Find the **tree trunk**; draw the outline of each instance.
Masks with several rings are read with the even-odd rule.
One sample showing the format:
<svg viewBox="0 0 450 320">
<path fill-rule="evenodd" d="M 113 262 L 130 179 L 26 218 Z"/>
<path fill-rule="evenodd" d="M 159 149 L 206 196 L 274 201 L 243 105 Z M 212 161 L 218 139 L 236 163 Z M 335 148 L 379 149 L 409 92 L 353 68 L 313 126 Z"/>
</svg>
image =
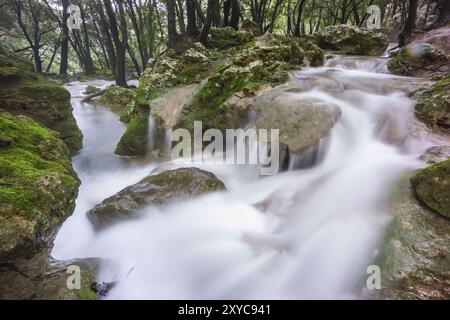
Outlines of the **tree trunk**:
<svg viewBox="0 0 450 320">
<path fill-rule="evenodd" d="M 69 4 L 69 0 L 62 0 L 62 11 L 63 9 L 62 15 L 61 26 L 62 36 L 60 54 L 60 64 L 59 73 L 62 75 L 67 75 L 68 63 L 69 40 L 69 30 L 67 24 L 67 22 L 69 15 L 67 11 Z"/>
<path fill-rule="evenodd" d="M 175 0 L 167 0 L 167 12 L 168 34 L 168 47 L 171 48 L 175 48 L 176 44 L 179 39 L 179 34 L 177 33 L 176 24 L 176 23 Z"/>
<path fill-rule="evenodd" d="M 238 0 L 231 0 L 231 17 L 229 23 L 230 26 L 236 30 L 240 29 L 239 28 L 239 19 L 241 15 L 240 8 L 240 6 Z"/>
<path fill-rule="evenodd" d="M 403 47 L 406 44 L 407 40 L 415 29 L 416 20 L 417 14 L 418 0 L 409 0 L 408 13 L 408 15 L 404 26 L 402 31 L 399 35 L 398 37 L 399 43 L 399 47 Z"/>
<path fill-rule="evenodd" d="M 125 70 L 125 54 L 126 46 L 124 46 L 119 36 L 119 31 L 115 14 L 112 7 L 110 0 L 104 0 L 105 7 L 106 11 L 109 21 L 110 29 L 113 41 L 115 47 L 116 65 L 116 84 L 123 87 L 127 87 L 126 77 Z M 117 3 L 119 10 L 123 9 L 121 2 Z M 125 34 L 121 36 L 126 37 Z"/>
<path fill-rule="evenodd" d="M 215 0 L 208 0 L 207 11 L 206 19 L 200 36 L 200 42 L 201 40 L 202 44 L 207 45 L 207 39 L 211 26 L 212 23 L 213 9 L 215 2 Z"/>
<path fill-rule="evenodd" d="M 199 32 L 196 21 L 197 21 L 195 5 L 194 0 L 186 0 L 187 21 L 187 32 L 190 36 L 194 37 L 198 36 Z"/>
</svg>

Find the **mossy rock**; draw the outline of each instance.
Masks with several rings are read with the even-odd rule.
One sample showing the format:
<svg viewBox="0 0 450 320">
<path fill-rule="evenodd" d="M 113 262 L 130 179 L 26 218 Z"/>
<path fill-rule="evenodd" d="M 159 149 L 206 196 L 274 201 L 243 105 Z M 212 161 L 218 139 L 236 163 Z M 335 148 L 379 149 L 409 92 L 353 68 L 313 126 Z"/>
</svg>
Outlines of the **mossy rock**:
<svg viewBox="0 0 450 320">
<path fill-rule="evenodd" d="M 246 31 L 238 31 L 229 26 L 224 28 L 211 28 L 210 33 L 208 40 L 208 46 L 219 49 L 226 49 L 241 46 L 251 41 L 254 37 L 253 33 Z"/>
<path fill-rule="evenodd" d="M 101 89 L 97 87 L 89 85 L 89 87 L 88 85 L 83 93 L 84 95 L 88 95 L 96 93 L 100 91 L 101 91 Z"/>
<path fill-rule="evenodd" d="M 72 113 L 72 108 L 70 104 L 70 93 L 62 86 L 54 82 L 47 80 L 33 71 L 33 67 L 28 63 L 17 56 L 1 48 L 0 49 L 0 79 L 3 84 L 0 89 L 0 108 L 6 110 L 12 114 L 19 115 L 25 115 L 39 122 L 45 126 L 58 132 L 66 144 L 72 152 L 81 149 L 83 136 L 77 125 Z"/>
<path fill-rule="evenodd" d="M 193 47 L 186 50 L 181 54 L 176 54 L 173 50 L 169 50 L 149 61 L 148 66 L 139 80 L 139 86 L 137 90 L 136 102 L 140 104 L 146 104 L 150 101 L 163 95 L 169 88 L 180 85 L 187 85 L 199 82 L 207 77 L 210 73 L 213 67 L 213 56 L 216 54 L 211 50 L 206 49 L 202 44 L 196 43 Z"/>
<path fill-rule="evenodd" d="M 309 53 L 312 61 L 319 64 L 323 59 L 323 53 L 321 49 L 307 41 L 281 36 L 267 34 L 249 43 L 240 51 L 236 54 L 230 62 L 218 67 L 194 95 L 191 100 L 184 108 L 177 126 L 192 130 L 194 125 L 194 121 L 203 121 L 203 129 L 216 128 L 222 130 L 230 127 L 235 119 L 229 115 L 236 113 L 224 107 L 224 103 L 236 93 L 241 91 L 254 92 L 261 86 L 282 84 L 288 80 L 288 71 L 292 69 L 299 69 L 305 59 L 305 49 L 310 48 Z"/>
<path fill-rule="evenodd" d="M 418 91 L 415 95 L 418 100 L 415 109 L 416 117 L 425 123 L 430 128 L 445 132 L 450 134 L 450 76 L 448 76 L 439 81 L 429 89 Z"/>
<path fill-rule="evenodd" d="M 411 184 L 419 200 L 429 208 L 450 219 L 450 160 L 446 160 L 420 170 L 411 178 Z"/>
<path fill-rule="evenodd" d="M 448 68 L 448 59 L 445 54 L 431 45 L 426 43 L 419 43 L 417 44 L 413 44 L 406 46 L 400 50 L 389 60 L 387 65 L 390 72 L 395 74 L 409 76 L 426 76 L 439 71 L 443 68 Z"/>
<path fill-rule="evenodd" d="M 97 300 L 97 293 L 91 289 L 96 279 L 95 273 L 97 272 L 99 260 L 95 259 L 80 259 L 69 261 L 56 261 L 48 257 L 50 248 L 45 246 L 27 253 L 25 256 L 17 257 L 4 263 L 0 272 L 0 299 L 43 300 Z M 80 288 L 74 287 L 69 289 L 68 282 L 72 284 L 71 277 L 74 273 L 80 271 Z"/>
<path fill-rule="evenodd" d="M 208 193 L 220 191 L 225 189 L 224 184 L 212 173 L 196 168 L 179 168 L 181 169 L 170 170 L 154 175 L 150 175 L 134 185 L 127 187 L 115 195 L 105 200 L 87 213 L 88 217 L 96 228 L 100 229 L 118 222 L 139 217 L 138 209 L 148 205 L 160 206 L 194 198 Z"/>
<path fill-rule="evenodd" d="M 360 55 L 379 56 L 388 48 L 388 37 L 380 33 L 376 33 L 371 30 L 348 25 L 339 25 L 337 26 L 328 26 L 323 31 L 319 32 L 314 36 L 319 47 L 323 49 L 337 51 L 344 54 L 355 55 Z"/>
<path fill-rule="evenodd" d="M 135 111 L 135 113 L 132 117 L 129 123 L 125 132 L 117 145 L 115 152 L 117 155 L 126 156 L 132 156 L 145 155 L 147 150 L 146 149 L 148 138 L 148 124 L 149 110 L 148 106 L 142 105 L 138 106 L 139 111 Z"/>
<path fill-rule="evenodd" d="M 22 245 L 49 237 L 73 211 L 80 181 L 72 168 L 69 151 L 64 143 L 51 131 L 28 117 L 22 116 L 14 116 L 4 111 L 0 111 L 0 136 L 9 138 L 13 141 L 8 145 L 0 147 L 0 255 Z"/>
<path fill-rule="evenodd" d="M 374 262 L 381 270 L 381 289 L 367 291 L 367 297 L 372 299 L 409 300 L 450 299 L 450 290 L 448 284 L 448 271 L 450 267 L 450 261 L 448 257 L 448 251 L 450 247 L 450 224 L 449 220 L 429 210 L 418 202 L 412 192 L 409 181 L 414 172 L 403 175 L 393 189 L 390 207 L 392 218 L 382 239 L 378 255 Z"/>
<path fill-rule="evenodd" d="M 136 96 L 136 90 L 129 89 L 125 88 L 115 85 L 110 85 L 105 91 L 102 95 L 100 99 L 98 99 L 98 103 L 102 104 L 110 108 L 115 112 L 120 112 L 118 113 L 124 112 L 128 104 L 134 100 Z"/>
</svg>

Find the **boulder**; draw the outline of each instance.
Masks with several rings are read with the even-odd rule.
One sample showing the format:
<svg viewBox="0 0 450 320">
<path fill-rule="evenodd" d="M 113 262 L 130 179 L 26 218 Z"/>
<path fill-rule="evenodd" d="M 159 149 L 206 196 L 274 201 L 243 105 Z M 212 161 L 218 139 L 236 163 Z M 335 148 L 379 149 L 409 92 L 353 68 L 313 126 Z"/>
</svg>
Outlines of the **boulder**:
<svg viewBox="0 0 450 320">
<path fill-rule="evenodd" d="M 447 160 L 450 158 L 450 146 L 434 146 L 426 150 L 425 154 L 420 158 L 427 162 L 426 163 L 430 165 L 433 164 Z"/>
<path fill-rule="evenodd" d="M 9 138 L 13 142 L 0 147 L 0 252 L 5 253 L 27 244 L 49 238 L 61 224 L 73 211 L 80 181 L 72 168 L 69 152 L 65 144 L 53 132 L 26 116 L 14 116 L 0 109 L 0 136 Z"/>
<path fill-rule="evenodd" d="M 411 185 L 416 195 L 421 202 L 429 208 L 450 219 L 450 195 L 450 160 L 445 160 L 447 161 L 440 162 L 418 171 L 411 179 Z"/>
<path fill-rule="evenodd" d="M 212 51 L 207 49 L 200 43 L 196 43 L 193 47 L 188 49 L 181 54 L 177 54 L 170 49 L 152 59 L 148 62 L 148 66 L 139 80 L 139 86 L 136 99 L 138 103 L 144 104 L 160 96 L 165 93 L 164 88 L 168 88 L 180 85 L 187 85 L 198 82 L 207 77 L 212 68 L 212 57 L 216 54 Z"/>
<path fill-rule="evenodd" d="M 448 300 L 450 296 L 450 290 L 448 282 L 448 272 L 450 268 L 450 261 L 448 257 L 448 251 L 450 247 L 450 221 L 422 206 L 415 198 L 411 191 L 409 181 L 411 173 L 402 178 L 392 191 L 391 207 L 392 219 L 382 240 L 378 256 L 374 262 L 381 269 L 381 289 L 367 291 L 367 297 L 372 299 L 407 300 L 441 299 Z"/>
<path fill-rule="evenodd" d="M 116 85 L 110 85 L 105 91 L 102 95 L 100 99 L 98 99 L 98 103 L 102 104 L 112 109 L 112 111 L 120 113 L 124 112 L 127 106 L 130 102 L 134 101 L 136 95 L 136 91 L 131 89 L 124 88 Z"/>
<path fill-rule="evenodd" d="M 83 136 L 77 125 L 72 113 L 72 108 L 70 102 L 70 93 L 62 86 L 54 82 L 45 79 L 40 75 L 34 71 L 33 67 L 30 63 L 0 47 L 0 82 L 3 84 L 0 88 L 0 108 L 5 110 L 14 115 L 25 115 L 44 125 L 45 126 L 58 132 L 68 147 L 71 152 L 81 149 Z"/>
<path fill-rule="evenodd" d="M 101 92 L 101 89 L 97 87 L 89 85 L 88 85 L 83 93 L 84 95 L 88 95 L 99 92 L 100 90 Z"/>
<path fill-rule="evenodd" d="M 97 229 L 101 229 L 105 227 L 124 220 L 139 217 L 138 209 L 148 205 L 153 205 L 158 206 L 170 204 L 184 200 L 191 199 L 212 192 L 224 190 L 225 188 L 224 184 L 212 173 L 195 168 L 181 168 L 173 170 L 165 171 L 158 174 L 149 176 L 134 185 L 128 187 L 104 201 L 86 213 L 89 219 Z"/>
<path fill-rule="evenodd" d="M 426 43 L 413 43 L 404 47 L 389 60 L 387 65 L 390 72 L 401 75 L 410 76 L 425 76 L 434 72 L 443 72 L 448 71 L 448 59 L 445 54 L 431 45 Z"/>
<path fill-rule="evenodd" d="M 257 38 L 234 56 L 230 62 L 223 65 L 214 71 L 212 75 L 201 86 L 183 110 L 177 126 L 192 130 L 194 121 L 203 121 L 203 129 L 216 128 L 222 130 L 230 127 L 229 108 L 224 108 L 224 103 L 238 92 L 254 92 L 267 85 L 276 85 L 286 82 L 289 78 L 288 70 L 299 69 L 303 63 L 306 56 L 309 56 L 308 60 L 316 63 L 323 60 L 323 52 L 316 46 L 303 40 L 288 37 L 268 34 Z"/>
<path fill-rule="evenodd" d="M 82 278 L 81 290 L 72 291 L 67 288 L 66 281 L 69 275 L 61 265 L 51 260 L 50 255 L 53 240 L 59 228 L 66 218 L 73 212 L 80 182 L 71 165 L 70 153 L 65 143 L 57 137 L 57 133 L 26 116 L 14 116 L 0 109 L 0 136 L 6 143 L 0 144 L 0 299 L 76 299 L 95 298 L 95 294 L 89 290 L 89 282 L 95 278 L 92 272 L 81 266 Z"/>
<path fill-rule="evenodd" d="M 208 40 L 208 46 L 219 49 L 226 49 L 241 46 L 251 41 L 254 37 L 253 32 L 243 31 L 238 31 L 229 26 L 224 28 L 211 28 L 210 33 Z"/>
<path fill-rule="evenodd" d="M 435 83 L 431 88 L 424 90 L 419 90 L 415 95 L 417 102 L 415 109 L 415 113 L 416 117 L 425 123 L 430 128 L 446 133 L 450 133 L 450 75 Z"/>
<path fill-rule="evenodd" d="M 362 55 L 377 56 L 382 54 L 388 48 L 388 38 L 384 35 L 380 33 L 376 33 L 371 30 L 348 25 L 340 25 L 336 26 L 328 26 L 322 31 L 315 34 L 314 37 L 319 47 L 323 49 L 337 51 L 344 54 L 355 55 Z"/>
<path fill-rule="evenodd" d="M 117 145 L 115 152 L 117 155 L 126 156 L 130 156 L 145 155 L 147 150 L 146 149 L 148 138 L 148 129 L 149 113 L 149 109 L 147 105 L 139 105 L 135 107 L 132 114 L 126 130 Z"/>
<path fill-rule="evenodd" d="M 416 35 L 410 43 L 397 52 L 397 54 L 389 60 L 388 67 L 390 72 L 401 75 L 416 76 L 427 76 L 437 72 L 438 73 L 448 74 L 450 70 L 450 27 L 447 26 Z"/>
<path fill-rule="evenodd" d="M 338 106 L 326 103 L 319 100 L 297 98 L 295 94 L 274 90 L 255 98 L 254 109 L 261 115 L 256 122 L 257 129 L 280 129 L 280 142 L 288 147 L 289 151 L 294 154 L 300 155 L 308 149 L 317 145 L 321 139 L 327 136 L 334 125 L 340 117 L 341 111 Z"/>
</svg>

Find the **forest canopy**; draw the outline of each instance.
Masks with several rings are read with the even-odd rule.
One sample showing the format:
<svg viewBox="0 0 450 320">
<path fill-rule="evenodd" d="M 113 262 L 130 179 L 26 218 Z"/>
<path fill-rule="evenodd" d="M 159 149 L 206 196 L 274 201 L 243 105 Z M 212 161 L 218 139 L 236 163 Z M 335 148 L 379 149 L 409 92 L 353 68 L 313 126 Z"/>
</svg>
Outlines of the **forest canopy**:
<svg viewBox="0 0 450 320">
<path fill-rule="evenodd" d="M 231 28 L 238 30 L 244 26 L 261 34 L 270 33 L 289 35 L 295 37 L 307 36 L 331 25 L 348 24 L 365 27 L 370 16 L 367 9 L 371 4 L 380 7 L 381 31 L 389 35 L 392 42 L 404 43 L 406 38 L 416 29 L 426 30 L 448 23 L 449 1 L 441 0 L 231 0 L 8 0 L 0 0 L 0 41 L 10 49 L 32 61 L 38 72 L 66 75 L 84 72 L 88 75 L 99 74 L 114 77 L 118 85 L 125 86 L 127 77 L 138 76 L 144 71 L 148 61 L 169 47 L 180 53 L 199 41 L 207 46 L 211 28 Z M 72 6 L 78 6 L 80 22 L 78 28 L 70 28 L 71 16 L 68 9 Z"/>
</svg>

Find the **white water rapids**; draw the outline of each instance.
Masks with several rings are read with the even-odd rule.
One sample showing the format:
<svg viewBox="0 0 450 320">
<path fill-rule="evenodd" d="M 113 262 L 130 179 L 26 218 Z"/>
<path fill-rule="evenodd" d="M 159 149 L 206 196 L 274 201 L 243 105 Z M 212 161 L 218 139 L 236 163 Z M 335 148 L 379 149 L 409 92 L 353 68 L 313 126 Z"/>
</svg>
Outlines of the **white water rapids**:
<svg viewBox="0 0 450 320">
<path fill-rule="evenodd" d="M 104 107 L 80 103 L 80 93 L 88 85 L 105 85 L 105 82 L 73 83 L 67 87 L 71 91 L 75 117 L 84 135 L 84 147 L 73 159 L 74 167 L 82 181 L 75 212 L 64 224 L 55 241 L 53 256 L 58 259 L 100 257 L 113 261 L 118 267 L 105 266 L 98 276 L 98 281 L 118 281 L 106 299 L 197 299 L 240 298 L 244 299 L 359 298 L 367 277 L 366 268 L 373 263 L 382 233 L 390 219 L 388 200 L 391 187 L 402 173 L 421 166 L 420 156 L 429 146 L 449 144 L 430 134 L 413 117 L 414 101 L 398 88 L 408 86 L 414 79 L 397 77 L 372 71 L 382 71 L 379 61 L 354 60 L 351 65 L 360 70 L 345 70 L 347 62 L 337 57 L 322 68 L 308 68 L 299 72 L 298 81 L 316 81 L 311 90 L 293 93 L 299 100 L 312 97 L 340 106 L 343 114 L 320 151 L 322 160 L 301 170 L 291 162 L 291 170 L 267 177 L 258 177 L 255 167 L 212 164 L 205 163 L 201 168 L 214 172 L 225 184 L 228 190 L 160 209 L 146 208 L 144 218 L 118 224 L 98 233 L 94 232 L 84 213 L 103 200 L 146 176 L 158 165 L 147 159 L 128 159 L 114 156 L 114 148 L 125 128 L 116 115 Z"/>
</svg>

